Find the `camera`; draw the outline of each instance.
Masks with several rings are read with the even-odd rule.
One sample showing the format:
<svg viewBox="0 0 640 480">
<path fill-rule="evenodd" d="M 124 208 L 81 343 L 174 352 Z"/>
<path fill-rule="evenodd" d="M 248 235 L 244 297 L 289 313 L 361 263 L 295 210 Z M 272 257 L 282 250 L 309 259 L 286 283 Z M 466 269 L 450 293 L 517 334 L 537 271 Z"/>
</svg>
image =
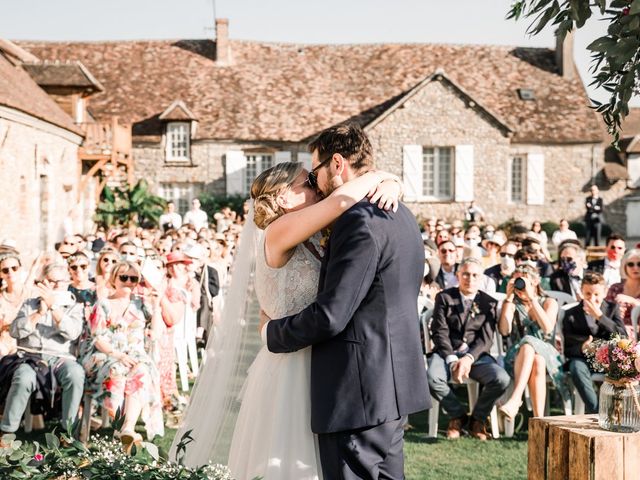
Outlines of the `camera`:
<svg viewBox="0 0 640 480">
<path fill-rule="evenodd" d="M 515 279 L 514 284 L 514 288 L 518 290 L 524 290 L 526 287 L 526 283 L 524 279 L 520 277 L 519 277 Z"/>
</svg>

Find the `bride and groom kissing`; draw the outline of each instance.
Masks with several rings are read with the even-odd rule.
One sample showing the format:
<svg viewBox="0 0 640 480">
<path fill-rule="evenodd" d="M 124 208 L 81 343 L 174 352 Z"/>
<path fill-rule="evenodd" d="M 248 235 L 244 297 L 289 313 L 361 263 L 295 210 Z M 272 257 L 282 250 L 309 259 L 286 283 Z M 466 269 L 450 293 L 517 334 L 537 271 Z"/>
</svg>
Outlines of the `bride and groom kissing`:
<svg viewBox="0 0 640 480">
<path fill-rule="evenodd" d="M 266 344 L 257 355 L 248 372 L 227 461 L 233 477 L 242 480 L 260 477 L 267 479 L 404 479 L 403 434 L 408 414 L 427 409 L 431 405 L 419 336 L 417 301 L 424 265 L 424 247 L 414 215 L 398 201 L 402 188 L 397 177 L 374 169 L 372 145 L 364 132 L 356 124 L 341 124 L 323 131 L 310 145 L 313 168 L 309 173 L 298 163 L 281 163 L 261 173 L 252 184 L 253 222 L 262 232 L 255 249 L 255 291 L 266 321 L 260 332 Z M 201 421 L 206 412 L 188 413 L 182 432 Z M 187 462 L 192 465 L 206 464 L 210 459 L 187 454 Z M 326 246 L 320 243 L 322 229 L 332 228 Z M 193 395 L 207 395 L 197 385 Z"/>
</svg>

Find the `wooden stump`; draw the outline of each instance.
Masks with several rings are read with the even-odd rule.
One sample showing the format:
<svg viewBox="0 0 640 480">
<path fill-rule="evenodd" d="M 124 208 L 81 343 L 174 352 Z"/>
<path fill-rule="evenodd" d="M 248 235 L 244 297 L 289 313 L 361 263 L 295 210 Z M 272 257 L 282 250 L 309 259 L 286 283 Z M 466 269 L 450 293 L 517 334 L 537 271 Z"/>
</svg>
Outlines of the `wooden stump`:
<svg viewBox="0 0 640 480">
<path fill-rule="evenodd" d="M 606 431 L 598 428 L 597 415 L 581 415 L 577 416 L 557 416 L 531 419 L 529 423 L 528 458 L 528 480 L 596 480 L 605 478 L 609 480 L 637 480 L 640 476 L 640 433 L 625 434 Z"/>
</svg>

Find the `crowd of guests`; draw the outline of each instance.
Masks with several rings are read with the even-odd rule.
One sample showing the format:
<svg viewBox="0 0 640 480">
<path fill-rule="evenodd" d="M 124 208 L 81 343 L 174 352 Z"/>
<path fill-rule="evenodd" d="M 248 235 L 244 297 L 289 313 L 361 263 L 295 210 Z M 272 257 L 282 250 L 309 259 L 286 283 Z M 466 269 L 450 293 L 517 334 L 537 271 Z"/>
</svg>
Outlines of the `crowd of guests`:
<svg viewBox="0 0 640 480">
<path fill-rule="evenodd" d="M 126 228 L 99 229 L 90 235 L 70 234 L 50 252 L 43 252 L 27 265 L 17 245 L 5 240 L 0 247 L 0 404 L 4 405 L 0 430 L 8 434 L 17 431 L 29 405 L 33 414 L 56 412 L 65 428 L 79 419 L 83 396 L 89 393 L 112 418 L 119 410 L 124 422 L 115 434 L 126 446 L 142 440 L 134 426 L 142 419 L 149 439 L 161 434 L 186 404 L 187 381 L 199 373 L 199 352 L 219 320 L 243 219 L 228 207 L 215 214 L 211 222 L 196 199 L 183 217 L 170 202 L 156 229 Z M 564 218 L 549 240 L 539 221 L 528 230 L 513 235 L 483 223 L 484 211 L 472 204 L 466 214 L 466 224 L 431 218 L 422 224 L 426 258 L 423 284 L 418 302 L 423 315 L 428 315 L 427 374 L 432 393 L 450 417 L 446 437 L 456 439 L 466 430 L 475 438 L 487 440 L 486 419 L 495 405 L 510 420 L 518 414 L 527 387 L 535 417 L 545 414 L 548 384 L 552 384 L 563 400 L 570 399 L 572 385 L 584 401 L 586 413 L 597 412 L 598 399 L 585 353 L 594 341 L 616 335 L 635 338 L 631 320 L 632 309 L 640 304 L 640 249 L 627 249 L 624 237 L 613 233 L 607 238 L 605 257 L 587 264 L 586 251 Z M 471 378 L 482 387 L 470 416 L 452 388 L 452 383 L 463 383 Z M 576 304 L 565 311 L 562 329 L 557 328 L 559 305 L 550 291 L 562 292 Z"/>
<path fill-rule="evenodd" d="M 551 383 L 564 403 L 571 400 L 573 386 L 584 402 L 586 413 L 597 413 L 598 399 L 587 354 L 594 341 L 616 335 L 636 339 L 631 317 L 632 308 L 640 305 L 640 248 L 627 249 L 625 239 L 614 232 L 607 238 L 604 257 L 587 263 L 587 252 L 564 218 L 549 242 L 539 222 L 534 222 L 529 231 L 508 235 L 492 226 L 457 222 L 446 224 L 444 220 L 430 218 L 423 225 L 426 264 L 419 305 L 427 327 L 425 347 L 428 365 L 427 372 L 431 393 L 449 415 L 447 438 L 456 439 L 466 430 L 474 437 L 483 440 L 490 436 L 485 427 L 487 418 L 495 405 L 508 420 L 513 420 L 521 407 L 527 387 L 534 416 L 543 416 L 547 408 L 547 388 Z M 453 390 L 451 384 L 467 382 L 470 378 L 481 385 L 480 394 L 469 416 Z M 557 323 L 560 306 L 566 303 L 561 329 Z M 481 210 L 474 206 L 474 218 L 481 218 Z"/>
<path fill-rule="evenodd" d="M 101 229 L 90 235 L 70 234 L 50 252 L 43 252 L 28 265 L 18 245 L 6 238 L 0 247 L 0 404 L 4 405 L 0 429 L 3 434 L 18 431 L 29 404 L 32 414 L 59 415 L 63 429 L 78 422 L 83 396 L 88 393 L 95 399 L 94 406 L 102 408 L 113 418 L 118 411 L 123 418 L 122 427 L 114 433 L 127 446 L 143 439 L 134 429 L 139 419 L 143 420 L 148 438 L 164 434 L 165 424 L 175 421 L 180 409 L 186 405 L 184 391 L 188 391 L 188 381 L 198 374 L 201 350 L 218 323 L 235 251 L 244 218 L 227 207 L 215 214 L 211 224 L 196 199 L 183 219 L 170 203 L 158 229 L 122 228 Z M 182 388 L 178 389 L 177 374 L 178 366 Z M 99 418 L 93 418 L 92 425 L 99 426 Z"/>
</svg>

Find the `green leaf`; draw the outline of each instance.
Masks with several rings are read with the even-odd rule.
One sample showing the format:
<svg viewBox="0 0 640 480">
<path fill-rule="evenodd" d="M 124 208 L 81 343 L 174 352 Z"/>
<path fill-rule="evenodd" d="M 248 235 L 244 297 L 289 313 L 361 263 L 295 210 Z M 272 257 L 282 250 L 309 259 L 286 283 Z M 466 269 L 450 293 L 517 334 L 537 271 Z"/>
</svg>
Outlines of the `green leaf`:
<svg viewBox="0 0 640 480">
<path fill-rule="evenodd" d="M 596 52 L 606 52 L 616 45 L 616 40 L 608 36 L 604 36 L 596 39 L 587 46 L 587 49 Z"/>
<path fill-rule="evenodd" d="M 46 434 L 45 432 L 45 438 L 47 446 L 50 449 L 55 449 L 59 448 L 60 444 L 58 437 L 51 433 L 47 432 Z"/>
<path fill-rule="evenodd" d="M 3 444 L 9 444 L 11 443 L 16 439 L 16 435 L 14 434 L 10 434 L 6 433 L 8 434 L 3 434 L 1 438 Z"/>
</svg>

